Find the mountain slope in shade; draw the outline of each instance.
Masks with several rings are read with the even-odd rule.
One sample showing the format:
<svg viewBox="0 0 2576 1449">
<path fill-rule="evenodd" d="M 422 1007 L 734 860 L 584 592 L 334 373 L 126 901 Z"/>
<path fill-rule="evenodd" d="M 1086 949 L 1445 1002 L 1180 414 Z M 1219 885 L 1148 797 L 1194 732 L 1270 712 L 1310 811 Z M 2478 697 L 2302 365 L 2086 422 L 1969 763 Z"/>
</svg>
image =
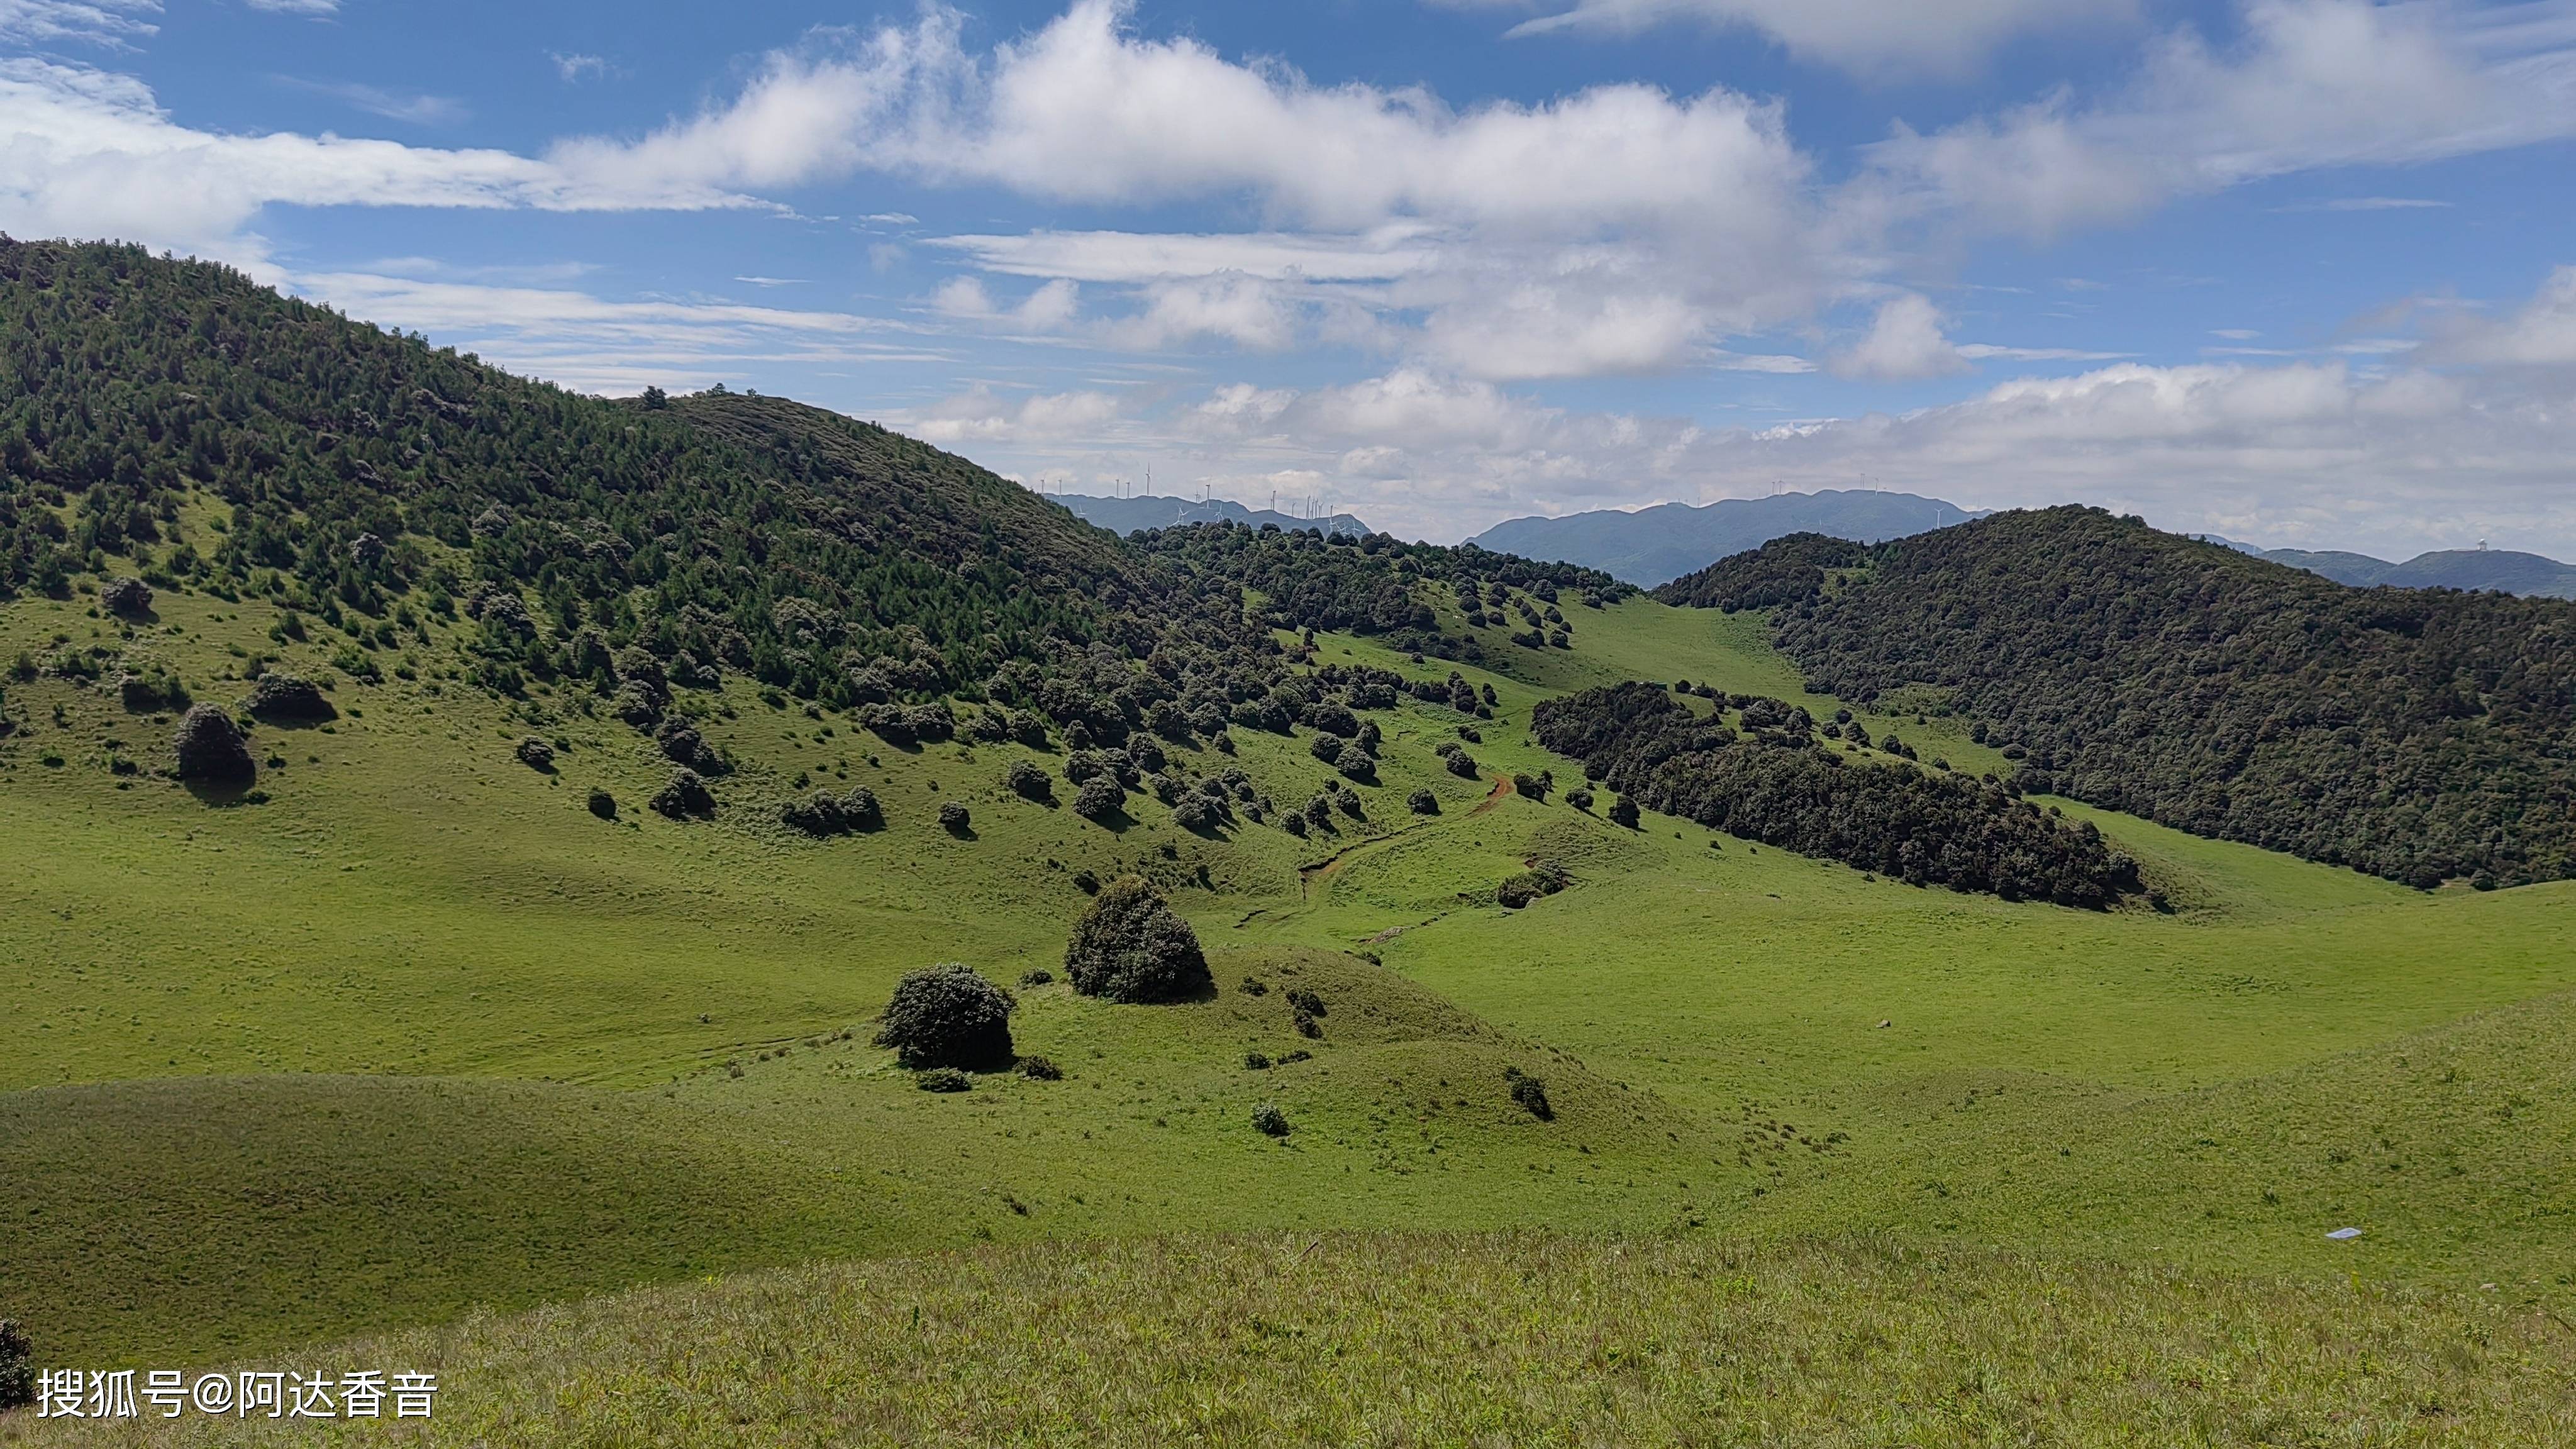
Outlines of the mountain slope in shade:
<svg viewBox="0 0 2576 1449">
<path fill-rule="evenodd" d="M 1346 513 L 1336 513 L 1327 518 L 1303 518 L 1267 509 L 1251 509 L 1227 499 L 1193 500 L 1165 495 L 1122 498 L 1052 493 L 1045 496 L 1096 526 L 1124 535 L 1142 529 L 1212 522 L 1236 522 L 1256 529 L 1271 523 L 1285 530 L 1320 530 L 1328 534 L 1365 535 L 1372 531 L 1359 519 Z"/>
<path fill-rule="evenodd" d="M 1482 548 L 1540 559 L 1561 560 L 1600 569 L 1628 582 L 1651 588 L 1705 567 L 1715 560 L 1760 547 L 1774 539 L 1802 531 L 1871 543 L 1957 524 L 1982 515 L 1943 500 L 1864 490 L 1830 490 L 1757 499 L 1733 499 L 1700 506 L 1670 503 L 1633 511 L 1603 510 L 1553 518 L 1529 517 L 1505 521 L 1471 540 Z"/>
</svg>

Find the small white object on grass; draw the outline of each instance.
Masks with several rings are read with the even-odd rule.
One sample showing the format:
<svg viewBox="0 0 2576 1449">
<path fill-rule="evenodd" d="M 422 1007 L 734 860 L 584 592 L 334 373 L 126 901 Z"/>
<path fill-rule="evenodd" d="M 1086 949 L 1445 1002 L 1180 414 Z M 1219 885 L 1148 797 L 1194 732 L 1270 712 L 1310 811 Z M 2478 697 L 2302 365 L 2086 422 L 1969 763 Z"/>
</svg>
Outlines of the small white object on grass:
<svg viewBox="0 0 2576 1449">
<path fill-rule="evenodd" d="M 2357 1227 L 2343 1227 L 2330 1231 L 2326 1235 L 2329 1239 L 2339 1241 L 2346 1241 L 2357 1238 L 2363 1235 L 2363 1230 Z"/>
</svg>

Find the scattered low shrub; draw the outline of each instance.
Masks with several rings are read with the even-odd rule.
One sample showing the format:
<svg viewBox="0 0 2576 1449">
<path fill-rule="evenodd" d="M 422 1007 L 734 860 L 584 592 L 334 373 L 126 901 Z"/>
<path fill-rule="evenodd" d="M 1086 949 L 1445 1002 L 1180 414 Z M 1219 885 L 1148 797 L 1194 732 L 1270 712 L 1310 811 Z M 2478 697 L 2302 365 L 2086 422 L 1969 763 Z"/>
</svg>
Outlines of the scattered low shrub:
<svg viewBox="0 0 2576 1449">
<path fill-rule="evenodd" d="M 1020 980 L 1020 985 L 1024 987 L 1033 987 L 1051 984 L 1055 979 L 1053 972 L 1040 966 L 1024 972 Z"/>
<path fill-rule="evenodd" d="M 1481 771 L 1476 761 L 1462 749 L 1446 755 L 1446 768 L 1450 774 L 1463 778 L 1474 779 L 1480 777 Z"/>
<path fill-rule="evenodd" d="M 1589 811 L 1594 803 L 1594 793 L 1587 788 L 1577 787 L 1566 792 L 1565 798 L 1568 805 L 1580 811 Z"/>
<path fill-rule="evenodd" d="M 954 1068 L 941 1067 L 917 1072 L 914 1085 L 920 1090 L 939 1093 L 956 1093 L 970 1091 L 973 1085 L 971 1077 L 964 1072 Z"/>
<path fill-rule="evenodd" d="M 1549 791 L 1548 784 L 1538 777 L 1525 773 L 1515 773 L 1512 777 L 1514 792 L 1539 803 L 1544 803 Z"/>
<path fill-rule="evenodd" d="M 1291 1133 L 1291 1126 L 1283 1110 L 1275 1104 L 1266 1102 L 1256 1106 L 1251 1113 L 1251 1121 L 1256 1130 L 1273 1137 L 1283 1137 Z"/>
<path fill-rule="evenodd" d="M 1632 799 L 1623 796 L 1614 802 L 1607 815 L 1614 825 L 1630 829 L 1639 829 L 1641 818 L 1640 809 Z"/>
<path fill-rule="evenodd" d="M 594 787 L 588 792 L 587 809 L 595 816 L 604 820 L 615 820 L 618 815 L 618 805 L 613 795 L 607 789 Z"/>
<path fill-rule="evenodd" d="M 1213 981 L 1193 929 L 1170 909 L 1163 896 L 1141 877 L 1128 875 L 1108 884 L 1082 917 L 1068 945 L 1065 959 L 1066 975 L 1078 993 L 1123 1002 L 1167 1001 L 1209 989 Z"/>
<path fill-rule="evenodd" d="M 941 828 L 953 834 L 963 835 L 971 830 L 971 812 L 966 805 L 952 800 L 942 803 L 937 809 L 937 819 Z"/>
<path fill-rule="evenodd" d="M 1547 1097 L 1543 1079 L 1522 1073 L 1516 1066 L 1507 1066 L 1504 1071 L 1508 1092 L 1512 1101 L 1542 1121 L 1553 1120 L 1552 1107 Z"/>
<path fill-rule="evenodd" d="M 1087 895 L 1097 895 L 1102 887 L 1102 883 L 1096 873 L 1087 868 L 1076 871 L 1072 877 L 1073 884 Z"/>
<path fill-rule="evenodd" d="M 899 1064 L 909 1069 L 948 1068 L 997 1068 L 1008 1065 L 1015 1055 L 1008 1021 L 1017 1004 L 1011 994 L 961 963 L 949 962 L 907 973 L 898 983 L 884 1013 L 876 1044 L 896 1050 Z"/>
<path fill-rule="evenodd" d="M 173 747 L 180 779 L 221 785 L 246 784 L 256 777 L 256 765 L 241 731 L 229 714 L 213 705 L 201 704 L 191 707 L 180 720 L 174 732 Z"/>
<path fill-rule="evenodd" d="M 1408 809 L 1413 813 L 1419 815 L 1437 815 L 1442 813 L 1436 793 L 1426 788 L 1413 791 L 1408 798 Z"/>
<path fill-rule="evenodd" d="M 1289 988 L 1285 995 L 1287 1002 L 1297 1011 L 1320 1017 L 1329 1014 L 1324 1001 L 1313 990 L 1302 988 Z"/>
<path fill-rule="evenodd" d="M 1266 995 L 1270 989 L 1262 978 L 1248 976 L 1239 983 L 1238 990 L 1245 994 L 1257 998 Z"/>
<path fill-rule="evenodd" d="M 521 739 L 514 749 L 514 756 L 520 763 L 540 772 L 551 772 L 556 755 L 553 746 L 545 740 L 531 736 Z"/>
<path fill-rule="evenodd" d="M 1273 1065 L 1270 1056 L 1258 1050 L 1247 1052 L 1244 1062 L 1246 1070 L 1268 1070 Z"/>
<path fill-rule="evenodd" d="M 1032 1080 L 1051 1081 L 1061 1080 L 1064 1074 L 1061 1068 L 1045 1056 L 1031 1055 L 1020 1059 L 1017 1069 L 1021 1075 Z"/>
<path fill-rule="evenodd" d="M 1560 892 L 1571 883 L 1571 878 L 1562 867 L 1547 863 L 1541 864 L 1508 878 L 1497 887 L 1497 899 L 1500 904 L 1513 909 L 1523 908 L 1536 899 Z"/>
</svg>

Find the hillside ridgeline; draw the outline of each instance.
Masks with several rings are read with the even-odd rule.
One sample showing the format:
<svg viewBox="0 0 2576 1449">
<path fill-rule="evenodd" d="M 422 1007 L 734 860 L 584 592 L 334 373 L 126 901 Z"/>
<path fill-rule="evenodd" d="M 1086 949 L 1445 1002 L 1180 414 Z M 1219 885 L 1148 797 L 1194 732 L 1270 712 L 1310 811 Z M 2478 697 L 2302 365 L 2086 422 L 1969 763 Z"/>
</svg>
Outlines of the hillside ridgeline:
<svg viewBox="0 0 2576 1449">
<path fill-rule="evenodd" d="M 2430 888 L 2456 878 L 2494 887 L 2576 876 L 2576 607 L 2564 602 L 2433 590 L 2356 589 L 2090 508 L 2010 513 L 1868 549 L 1847 566 L 1787 539 L 1659 590 L 1666 602 L 1775 607 L 1776 642 L 1818 689 L 1861 704 L 1926 685 L 2023 766 L 2019 782 L 2211 837 L 2241 841 Z"/>
</svg>

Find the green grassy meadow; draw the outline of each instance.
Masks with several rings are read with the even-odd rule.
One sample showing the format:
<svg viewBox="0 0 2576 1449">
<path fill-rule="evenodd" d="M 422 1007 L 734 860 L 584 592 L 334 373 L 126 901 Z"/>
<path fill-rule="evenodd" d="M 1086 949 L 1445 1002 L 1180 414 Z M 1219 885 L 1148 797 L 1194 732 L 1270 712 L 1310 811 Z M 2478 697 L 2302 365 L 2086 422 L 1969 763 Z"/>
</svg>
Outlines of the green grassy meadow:
<svg viewBox="0 0 2576 1449">
<path fill-rule="evenodd" d="M 337 680 L 329 726 L 256 731 L 265 802 L 215 806 L 118 762 L 157 762 L 169 724 L 57 678 L 8 686 L 22 730 L 0 741 L 0 1313 L 26 1319 L 45 1364 L 220 1363 L 376 1333 L 455 1376 L 441 1442 L 2434 1443 L 2570 1443 L 2576 1328 L 2576 886 L 2425 893 L 2072 805 L 2134 855 L 2173 908 L 2087 913 L 1907 887 L 1649 815 L 1635 832 L 1563 803 L 1580 770 L 1528 743 L 1529 706 L 1554 691 L 1642 676 L 1808 700 L 1756 620 L 1632 600 L 1575 616 L 1574 650 L 1512 651 L 1468 781 L 1439 767 L 1462 716 L 1410 702 L 1393 714 L 1365 817 L 1303 842 L 1263 825 L 1193 834 L 1144 796 L 1115 831 L 1004 790 L 1018 746 L 896 749 L 832 716 L 729 688 L 701 726 L 737 763 L 717 821 L 678 825 L 642 807 L 667 770 L 634 732 L 541 690 L 511 705 L 434 678 L 435 649 L 386 653 L 384 684 Z M 1063 1067 L 1062 1081 L 991 1075 L 960 1096 L 921 1092 L 869 1038 L 904 970 L 959 959 L 1006 985 L 1059 962 L 1086 871 L 1148 873 L 1201 933 L 1219 982 L 1213 1001 L 1131 1008 L 1019 985 L 1018 1045 Z M 273 610 L 170 591 L 131 641 L 75 598 L 0 609 L 0 653 L 115 642 L 228 702 L 252 653 L 321 675 L 323 647 L 270 639 Z M 1295 740 L 1237 731 L 1238 758 L 1179 751 L 1192 774 L 1239 763 L 1286 809 L 1334 777 Z M 873 788 L 887 828 L 821 843 L 779 828 L 770 808 L 802 788 Z M 1967 771 L 2002 765 L 1949 720 L 1865 717 Z M 1511 912 L 1491 887 L 1542 858 L 1571 871 L 1570 889 Z M 1360 638 L 1325 637 L 1320 657 L 1446 677 Z M 1506 1066 L 1545 1079 L 1553 1121 L 1509 1099 Z M 1326 1000 L 1320 1040 L 1291 1026 L 1289 985 Z M 1561 791 L 1542 804 L 1496 782 L 1544 768 Z M 525 734 L 558 744 L 551 775 L 512 758 Z M 1248 1124 L 1268 1101 L 1295 1126 L 1275 1141 Z M 965 835 L 933 824 L 947 800 L 972 810 Z M 617 796 L 614 823 L 583 809 L 593 786 Z M 0 1442 L 53 1440 L 20 1414 Z"/>
</svg>

